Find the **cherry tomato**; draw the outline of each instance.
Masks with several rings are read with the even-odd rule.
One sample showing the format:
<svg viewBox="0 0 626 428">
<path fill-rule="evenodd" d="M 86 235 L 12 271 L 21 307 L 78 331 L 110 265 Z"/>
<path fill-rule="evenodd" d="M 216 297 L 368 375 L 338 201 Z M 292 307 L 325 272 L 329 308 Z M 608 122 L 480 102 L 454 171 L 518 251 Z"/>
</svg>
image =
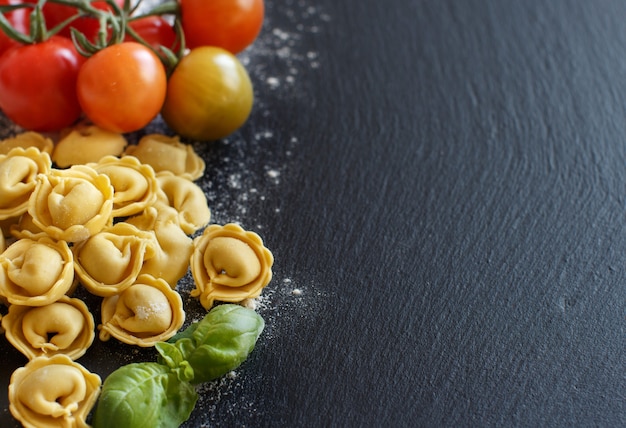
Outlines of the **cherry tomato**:
<svg viewBox="0 0 626 428">
<path fill-rule="evenodd" d="M 187 47 L 192 48 L 202 46 L 215 46 L 224 48 L 234 54 L 238 53 L 251 44 L 257 37 L 262 27 L 264 16 L 264 0 L 179 0 L 181 9 L 181 19 Z"/>
<path fill-rule="evenodd" d="M 161 114 L 166 123 L 179 135 L 201 141 L 207 141 L 219 139 L 229 135 L 245 123 L 251 111 L 253 103 L 253 88 L 247 71 L 235 56 L 222 48 L 212 47 L 200 47 L 191 50 L 178 64 L 171 75 L 168 83 L 166 99 Z"/>
<path fill-rule="evenodd" d="M 14 29 L 21 33 L 26 35 L 29 34 L 30 28 L 30 16 L 31 8 L 21 8 L 4 14 L 5 17 Z M 9 37 L 2 31 L 0 31 L 0 55 L 11 47 L 20 45 L 20 43 Z M 21 0 L 0 0 L 0 5 L 13 5 L 23 3 Z"/>
<path fill-rule="evenodd" d="M 177 43 L 176 33 L 172 25 L 166 20 L 159 16 L 149 16 L 130 21 L 128 24 L 140 37 L 154 48 L 157 49 L 162 46 L 174 51 L 177 49 Z M 127 33 L 125 37 L 125 41 L 134 41 L 135 39 Z"/>
<path fill-rule="evenodd" d="M 76 94 L 77 75 L 84 58 L 77 53 L 71 40 L 62 37 L 54 36 L 44 42 L 14 47 L 5 52 L 0 63 L 0 107 L 7 117 L 23 128 L 40 132 L 55 131 L 72 124 L 82 115 Z"/>
<path fill-rule="evenodd" d="M 77 93 L 80 104 L 87 117 L 95 124 L 110 131 L 123 133 L 137 130 L 148 124 L 159 112 L 165 99 L 167 80 L 165 68 L 157 56 L 148 48 L 136 42 L 125 42 L 112 45 L 98 52 L 86 60 L 78 74 Z"/>
</svg>

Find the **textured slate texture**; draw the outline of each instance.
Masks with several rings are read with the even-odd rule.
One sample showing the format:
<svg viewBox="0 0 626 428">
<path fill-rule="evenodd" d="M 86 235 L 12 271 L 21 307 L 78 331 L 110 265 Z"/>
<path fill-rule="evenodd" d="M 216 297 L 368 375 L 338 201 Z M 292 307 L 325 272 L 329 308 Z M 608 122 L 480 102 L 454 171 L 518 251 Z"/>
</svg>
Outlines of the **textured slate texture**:
<svg viewBox="0 0 626 428">
<path fill-rule="evenodd" d="M 202 180 L 217 222 L 237 221 L 260 234 L 276 257 L 275 276 L 260 310 L 269 324 L 252 356 L 237 372 L 237 376 L 206 387 L 190 426 L 626 426 L 625 268 L 626 136 L 626 3 L 616 0 L 481 0 L 321 2 L 268 0 L 268 20 L 259 44 L 244 55 L 257 89 L 257 107 L 245 128 L 226 141 L 198 146 L 207 160 L 207 176 Z M 130 357 L 110 358 L 120 346 L 97 344 L 83 362 L 106 373 Z M 23 363 L 15 351 L 2 350 L 8 361 Z M 149 360 L 153 354 L 143 351 L 132 353 L 132 359 Z M 185 300 L 192 317 L 201 312 L 191 300 Z M 2 366 L 4 381 L 13 366 Z"/>
</svg>

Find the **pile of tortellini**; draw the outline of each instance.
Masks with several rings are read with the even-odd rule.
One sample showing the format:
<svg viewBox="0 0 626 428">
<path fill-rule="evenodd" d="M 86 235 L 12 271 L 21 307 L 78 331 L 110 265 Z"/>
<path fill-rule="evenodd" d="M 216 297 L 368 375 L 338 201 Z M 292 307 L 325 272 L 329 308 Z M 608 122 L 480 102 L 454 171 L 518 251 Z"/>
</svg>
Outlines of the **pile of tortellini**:
<svg viewBox="0 0 626 428">
<path fill-rule="evenodd" d="M 217 302 L 238 302 L 259 296 L 272 277 L 273 256 L 256 233 L 247 231 L 235 224 L 209 225 L 211 214 L 204 191 L 193 181 L 203 176 L 205 164 L 190 145 L 181 143 L 178 138 L 157 134 L 144 135 L 136 144 L 128 145 L 125 137 L 88 125 L 80 125 L 63 133 L 56 143 L 41 134 L 28 132 L 0 141 L 0 292 L 0 299 L 9 309 L 0 321 L 7 340 L 29 359 L 28 363 L 14 372 L 9 388 L 10 411 L 25 427 L 86 426 L 85 419 L 96 402 L 101 383 L 100 378 L 76 362 L 92 344 L 97 329 L 100 340 L 116 339 L 127 344 L 147 347 L 170 338 L 183 326 L 185 314 L 177 283 L 190 269 L 196 286 L 191 293 L 208 310 Z M 101 319 L 97 326 L 87 304 L 71 295 L 80 285 L 101 299 Z"/>
</svg>

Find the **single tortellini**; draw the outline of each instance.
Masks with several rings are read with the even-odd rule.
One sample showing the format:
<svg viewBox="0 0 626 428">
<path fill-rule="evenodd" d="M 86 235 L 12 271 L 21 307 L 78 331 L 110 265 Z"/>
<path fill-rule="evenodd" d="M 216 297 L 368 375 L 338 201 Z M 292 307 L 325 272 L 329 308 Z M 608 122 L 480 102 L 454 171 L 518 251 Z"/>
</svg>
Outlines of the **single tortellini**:
<svg viewBox="0 0 626 428">
<path fill-rule="evenodd" d="M 144 209 L 152 205 L 157 200 L 157 191 L 159 187 L 154 170 L 150 165 L 141 163 L 138 159 L 132 156 L 127 156 L 120 158 L 113 156 L 106 156 L 97 163 L 89 165 L 101 174 L 105 174 L 109 177 L 114 189 L 112 217 L 125 217 L 141 213 Z"/>
<path fill-rule="evenodd" d="M 139 277 L 136 283 L 118 295 L 107 297 L 103 299 L 101 310 L 102 323 L 99 327 L 100 331 L 99 338 L 103 341 L 109 340 L 111 336 L 124 343 L 146 347 L 154 346 L 157 342 L 166 340 L 172 337 L 184 323 L 185 316 L 181 296 L 163 280 L 144 274 Z"/>
<path fill-rule="evenodd" d="M 179 137 L 170 137 L 159 134 L 149 134 L 142 137 L 139 141 L 137 145 L 131 145 L 126 148 L 125 154 L 135 156 L 143 163 L 151 165 L 156 172 L 169 171 L 176 175 L 189 180 L 195 180 L 199 178 L 203 175 L 205 168 L 205 161 L 195 152 L 191 146 L 180 142 Z"/>
<path fill-rule="evenodd" d="M 9 406 L 11 414 L 27 428 L 88 428 L 87 417 L 94 406 L 100 393 L 101 379 L 97 374 L 89 372 L 85 367 L 73 361 L 65 355 L 56 355 L 51 357 L 37 357 L 31 360 L 23 367 L 19 368 L 12 373 L 8 390 Z"/>
<path fill-rule="evenodd" d="M 0 220 L 18 217 L 28 210 L 29 199 L 36 186 L 38 174 L 47 174 L 51 168 L 51 161 L 49 155 L 33 147 L 26 149 L 18 147 L 13 149 L 6 155 L 0 155 Z"/>
<path fill-rule="evenodd" d="M 39 133 L 30 131 L 26 131 L 9 138 L 4 139 L 0 141 L 0 154 L 7 154 L 14 148 L 18 147 L 26 149 L 32 147 L 39 149 L 42 152 L 48 153 L 49 155 L 53 152 L 54 144 L 52 140 Z"/>
<path fill-rule="evenodd" d="M 35 225 L 55 239 L 76 242 L 84 240 L 97 233 L 112 222 L 113 197 L 114 191 L 109 179 L 105 174 L 99 174 L 92 168 L 82 165 L 76 165 L 65 170 L 53 169 L 47 174 L 40 174 L 33 194 L 29 201 L 28 212 L 31 216 Z"/>
<path fill-rule="evenodd" d="M 209 223 L 211 216 L 211 212 L 205 195 L 203 191 L 198 185 L 191 181 L 187 180 L 168 172 L 157 173 L 157 178 L 160 190 L 158 196 L 156 204 L 162 204 L 174 208 L 178 213 L 178 221 L 179 225 L 184 232 L 190 235 L 194 233 Z"/>
<path fill-rule="evenodd" d="M 79 164 L 85 164 L 93 162 L 97 162 L 102 158 L 109 155 L 118 156 L 122 154 L 127 144 L 125 137 L 121 134 L 105 130 L 94 125 L 81 124 L 65 130 L 56 144 L 51 158 L 58 167 L 63 168 Z"/>
<path fill-rule="evenodd" d="M 120 222 L 73 246 L 74 261 L 75 271 L 84 287 L 93 294 L 100 296 L 110 296 L 121 292 L 132 285 L 139 275 L 145 261 L 153 257 L 158 245 L 154 234 L 141 230 L 129 223 Z"/>
<path fill-rule="evenodd" d="M 154 234 L 157 244 L 154 257 L 145 261 L 141 269 L 141 273 L 149 274 L 155 277 L 164 279 L 174 289 L 178 282 L 187 272 L 189 268 L 189 261 L 193 248 L 193 240 L 178 226 L 178 214 L 176 210 L 170 207 L 162 206 L 158 209 L 154 206 L 145 210 L 141 215 L 129 218 L 127 222 L 132 224 L 143 230 L 150 231 Z"/>
<path fill-rule="evenodd" d="M 46 237 L 38 240 L 24 239 L 17 240 L 6 249 L 0 256 L 0 295 L 4 296 L 10 304 L 32 306 L 43 306 L 56 301 L 71 290 L 74 283 L 74 272 L 73 255 L 66 241 L 55 241 Z"/>
<path fill-rule="evenodd" d="M 239 302 L 245 299 L 258 297 L 265 286 L 271 281 L 272 275 L 273 255 L 268 249 L 264 247 L 262 239 L 256 233 L 246 231 L 238 225 L 230 223 L 223 226 L 217 225 L 212 225 L 206 228 L 201 236 L 194 239 L 194 251 L 192 255 L 190 265 L 196 288 L 191 292 L 191 296 L 199 298 L 203 307 L 210 309 L 215 301 L 234 302 Z"/>
<path fill-rule="evenodd" d="M 91 345 L 95 337 L 95 322 L 87 306 L 82 300 L 63 296 L 57 301 L 44 306 L 33 307 L 18 305 L 10 305 L 8 314 L 2 318 L 2 326 L 5 330 L 7 339 L 12 345 L 30 360 L 39 356 L 51 356 L 63 353 L 73 360 L 80 358 Z"/>
</svg>

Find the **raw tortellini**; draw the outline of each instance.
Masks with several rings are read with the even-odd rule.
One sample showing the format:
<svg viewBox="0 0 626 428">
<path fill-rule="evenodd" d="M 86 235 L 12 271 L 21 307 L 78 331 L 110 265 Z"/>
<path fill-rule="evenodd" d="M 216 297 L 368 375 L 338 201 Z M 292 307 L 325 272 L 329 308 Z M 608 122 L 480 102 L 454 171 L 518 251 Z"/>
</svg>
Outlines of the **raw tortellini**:
<svg viewBox="0 0 626 428">
<path fill-rule="evenodd" d="M 36 307 L 17 305 L 10 305 L 8 314 L 2 318 L 2 326 L 6 332 L 6 337 L 13 346 L 30 359 L 40 356 L 50 356 L 58 354 L 63 354 L 75 360 L 85 354 L 95 337 L 94 320 L 85 303 L 79 299 L 64 296 L 55 302 L 44 306 Z"/>
<path fill-rule="evenodd" d="M 88 428 L 86 419 L 99 394 L 101 385 L 101 379 L 97 374 L 91 373 L 84 367 L 64 355 L 56 355 L 52 357 L 37 357 L 33 359 L 24 366 L 14 371 L 11 377 L 8 392 L 11 414 L 27 428 L 56 428 L 60 427 L 75 428 Z"/>
<path fill-rule="evenodd" d="M 8 154 L 13 148 L 19 147 L 25 149 L 32 148 L 36 148 L 40 151 L 50 154 L 53 152 L 54 144 L 50 138 L 46 137 L 39 133 L 30 131 L 27 131 L 1 141 L 0 142 L 0 154 Z"/>
<path fill-rule="evenodd" d="M 42 152 L 38 149 L 33 147 L 27 149 L 15 147 L 5 155 L 0 155 L 0 219 L 2 220 L 19 216 L 27 211 L 30 197 L 36 186 L 38 174 L 47 174 L 51 168 L 51 161 L 48 153 Z"/>
<path fill-rule="evenodd" d="M 207 203 L 206 197 L 202 189 L 194 183 L 168 172 L 162 172 L 157 174 L 157 179 L 159 183 L 160 189 L 158 196 L 157 205 L 163 205 L 173 207 L 178 213 L 178 221 L 181 228 L 184 232 L 191 235 L 209 223 L 211 217 L 211 213 Z"/>
<path fill-rule="evenodd" d="M 273 254 L 264 246 L 262 240 L 256 233 L 247 231 L 235 224 L 221 225 L 212 225 L 206 228 L 203 234 L 194 240 L 194 250 L 191 260 L 191 270 L 196 286 L 191 295 L 199 298 L 202 305 L 207 309 L 211 308 L 216 300 L 228 302 L 239 302 L 245 299 L 258 297 L 265 286 L 270 282 L 272 276 Z"/>
<path fill-rule="evenodd" d="M 35 225 L 55 239 L 71 242 L 78 242 L 84 240 L 97 233 L 112 222 L 113 196 L 114 192 L 109 179 L 105 174 L 99 174 L 92 168 L 81 165 L 77 165 L 65 170 L 53 169 L 47 174 L 40 174 L 33 194 L 29 201 L 28 211 L 32 218 Z"/>
<path fill-rule="evenodd" d="M 191 146 L 180 142 L 178 137 L 170 137 L 158 134 L 150 134 L 141 138 L 137 145 L 128 146 L 125 152 L 126 155 L 131 155 L 137 158 L 143 163 L 151 165 L 157 173 L 164 171 L 168 171 L 176 175 L 190 180 L 194 180 L 199 178 L 203 175 L 205 167 L 205 163 L 203 159 L 196 154 Z"/>
<path fill-rule="evenodd" d="M 83 285 L 93 294 L 100 296 L 109 296 L 120 293 L 133 284 L 137 278 L 145 261 L 152 257 L 158 244 L 153 233 L 142 231 L 128 223 L 120 222 L 73 246 L 75 269 Z"/>
<path fill-rule="evenodd" d="M 154 170 L 150 165 L 141 163 L 138 159 L 132 156 L 126 156 L 121 159 L 113 156 L 106 156 L 97 163 L 89 165 L 99 172 L 107 175 L 110 179 L 114 189 L 113 204 L 113 210 L 112 215 L 115 217 L 124 217 L 138 214 L 148 207 L 154 204 L 157 197 L 158 183 L 156 179 Z"/>
<path fill-rule="evenodd" d="M 102 158 L 106 156 L 118 156 L 122 154 L 127 144 L 127 141 L 122 134 L 107 131 L 94 125 L 81 124 L 67 130 L 62 134 L 60 139 L 56 144 L 52 155 L 52 159 L 58 167 L 64 168 L 72 165 L 85 164 L 92 162 L 97 162 Z"/>
<path fill-rule="evenodd" d="M 211 214 L 204 191 L 192 181 L 204 174 L 205 164 L 190 145 L 181 143 L 178 138 L 154 134 L 146 135 L 135 145 L 127 147 L 123 136 L 113 136 L 83 125 L 66 133 L 56 147 L 49 146 L 50 140 L 35 133 L 25 133 L 13 139 L 0 141 L 0 288 L 0 301 L 9 306 L 8 313 L 0 317 L 0 323 L 9 342 L 31 361 L 13 373 L 9 390 L 11 413 L 26 427 L 87 427 L 86 418 L 96 401 L 101 379 L 73 361 L 84 355 L 95 339 L 95 320 L 83 300 L 69 297 L 79 282 L 90 293 L 101 297 L 99 339 L 105 341 L 114 338 L 127 344 L 148 347 L 169 339 L 182 327 L 185 317 L 181 295 L 176 290 L 177 283 L 191 269 L 197 287 L 190 293 L 208 310 L 216 301 L 237 302 L 258 296 L 271 279 L 273 257 L 258 235 L 233 224 L 208 226 Z M 193 241 L 192 236 L 206 227 L 204 233 Z"/>
<path fill-rule="evenodd" d="M 155 277 L 161 278 L 168 282 L 171 287 L 175 288 L 178 282 L 188 271 L 190 257 L 193 250 L 193 241 L 178 225 L 178 213 L 175 209 L 165 206 L 159 206 L 159 208 L 151 207 L 147 209 L 139 216 L 129 218 L 127 222 L 136 226 L 140 229 L 153 232 L 156 243 L 154 256 L 145 260 L 141 268 L 141 273 L 149 274 Z"/>
<path fill-rule="evenodd" d="M 0 256 L 0 293 L 9 303 L 30 306 L 42 306 L 56 301 L 68 292 L 74 284 L 74 272 L 73 255 L 66 241 L 55 241 L 46 237 L 38 240 L 20 239 L 9 246 Z"/>
<path fill-rule="evenodd" d="M 149 275 L 141 275 L 134 284 L 119 294 L 104 298 L 102 304 L 102 323 L 99 327 L 101 340 L 106 341 L 112 336 L 125 343 L 145 347 L 152 346 L 159 341 L 165 341 L 174 335 L 183 324 L 185 316 L 180 295 L 167 284 L 164 280 L 155 278 Z"/>
</svg>

